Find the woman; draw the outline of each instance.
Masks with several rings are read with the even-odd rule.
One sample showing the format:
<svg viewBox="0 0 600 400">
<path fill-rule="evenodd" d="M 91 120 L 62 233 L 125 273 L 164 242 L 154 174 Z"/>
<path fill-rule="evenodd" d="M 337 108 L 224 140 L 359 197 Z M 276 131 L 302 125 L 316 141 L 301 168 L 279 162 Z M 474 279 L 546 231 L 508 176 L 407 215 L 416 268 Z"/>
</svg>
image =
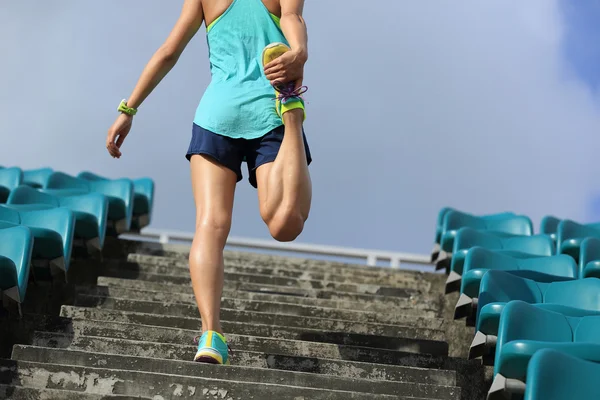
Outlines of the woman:
<svg viewBox="0 0 600 400">
<path fill-rule="evenodd" d="M 302 125 L 305 118 L 304 103 L 300 95 L 306 88 L 302 86 L 304 66 L 308 57 L 306 27 L 302 15 L 304 0 L 185 0 L 180 17 L 166 41 L 150 59 L 129 99 L 122 101 L 119 107 L 120 114 L 109 130 L 106 144 L 109 154 L 120 159 L 123 141 L 131 129 L 133 117 L 144 100 L 172 68 L 188 43 L 204 22 L 206 26 L 212 79 L 199 104 L 194 120 L 191 142 L 186 157 L 190 161 L 192 185 L 196 208 L 196 230 L 189 257 L 191 279 L 202 321 L 202 333 L 195 361 L 221 364 L 229 364 L 228 346 L 220 324 L 220 302 L 223 286 L 223 251 L 230 229 L 235 187 L 242 178 L 241 163 L 247 162 L 250 183 L 257 188 L 261 216 L 275 239 L 279 241 L 293 241 L 301 232 L 309 214 L 312 192 L 308 166 L 311 160 Z"/>
</svg>

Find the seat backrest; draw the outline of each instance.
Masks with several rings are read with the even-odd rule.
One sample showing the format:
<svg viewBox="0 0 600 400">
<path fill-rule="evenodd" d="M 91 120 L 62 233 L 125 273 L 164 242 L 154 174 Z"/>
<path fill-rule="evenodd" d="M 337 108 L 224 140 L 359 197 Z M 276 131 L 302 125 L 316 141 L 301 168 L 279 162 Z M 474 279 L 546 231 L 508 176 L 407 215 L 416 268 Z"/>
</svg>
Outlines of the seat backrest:
<svg viewBox="0 0 600 400">
<path fill-rule="evenodd" d="M 73 177 L 61 172 L 53 172 L 48 179 L 45 189 L 78 189 L 89 190 L 89 184 L 87 181 Z"/>
<path fill-rule="evenodd" d="M 88 171 L 82 171 L 77 175 L 77 179 L 78 178 L 91 181 L 102 180 L 108 179 L 104 177 Z"/>
<path fill-rule="evenodd" d="M 16 266 L 19 279 L 19 287 L 22 302 L 24 299 L 24 293 L 27 287 L 28 279 L 29 267 L 33 245 L 33 237 L 29 228 L 22 226 L 16 226 L 4 229 L 0 229 L 0 255 L 11 259 Z"/>
<path fill-rule="evenodd" d="M 12 190 L 21 184 L 23 179 L 23 173 L 21 169 L 16 167 L 12 167 L 10 168 L 6 168 L 0 169 L 0 186 L 2 186 Z"/>
<path fill-rule="evenodd" d="M 491 231 L 507 233 L 518 235 L 526 235 L 528 236 L 533 234 L 533 224 L 530 218 L 525 216 L 512 215 L 504 218 L 489 219 L 485 220 L 486 230 Z"/>
<path fill-rule="evenodd" d="M 520 300 L 529 303 L 541 303 L 543 298 L 541 289 L 536 282 L 530 279 L 524 278 L 505 271 L 501 271 L 489 270 L 481 279 L 477 305 L 477 310 L 476 317 L 479 321 L 479 316 L 483 308 L 487 305 L 493 303 L 507 303 L 514 300 Z"/>
<path fill-rule="evenodd" d="M 19 212 L 12 209 L 8 207 L 1 205 L 0 206 L 0 221 L 12 223 L 10 224 L 20 224 L 21 221 Z"/>
<path fill-rule="evenodd" d="M 514 340 L 532 340 L 558 342 L 572 342 L 573 338 L 572 329 L 571 325 L 566 317 L 560 313 L 549 310 L 542 309 L 522 301 L 512 301 L 506 305 L 501 315 L 498 336 L 497 350 L 504 344 Z"/>
<path fill-rule="evenodd" d="M 518 216 L 512 213 L 502 213 L 483 216 L 478 216 L 455 210 L 450 210 L 445 213 L 442 225 L 442 233 L 453 230 L 457 230 L 464 227 L 474 228 L 473 229 L 494 231 L 522 235 L 531 235 L 533 231 L 533 227 L 531 221 L 528 217 Z"/>
<path fill-rule="evenodd" d="M 559 224 L 557 230 L 557 248 L 560 248 L 563 242 L 570 239 L 591 237 L 600 238 L 600 229 L 597 229 L 591 226 L 580 224 L 571 220 L 562 220 Z"/>
<path fill-rule="evenodd" d="M 583 342 L 600 344 L 600 315 L 594 315 L 592 316 L 588 316 L 577 318 L 570 318 L 573 329 L 574 342 Z"/>
<path fill-rule="evenodd" d="M 576 278 L 579 276 L 577 263 L 575 262 L 573 258 L 567 255 L 553 255 L 555 256 L 526 258 L 514 259 L 518 270 L 539 272 L 551 275 L 566 277 Z"/>
<path fill-rule="evenodd" d="M 600 399 L 600 386 L 597 382 L 600 371 L 600 364 L 584 360 L 553 349 L 543 349 L 536 352 L 530 360 L 527 371 L 527 382 L 524 400 L 553 400 L 576 399 Z"/>
<path fill-rule="evenodd" d="M 500 317 L 494 369 L 494 375 L 500 372 L 501 363 L 501 359 L 503 355 L 502 348 L 505 344 L 515 340 L 530 340 L 550 342 L 573 342 L 573 334 L 571 325 L 566 317 L 559 313 L 552 311 L 539 308 L 522 301 L 512 301 L 506 305 Z"/>
<path fill-rule="evenodd" d="M 134 188 L 134 192 L 137 194 L 142 195 L 148 199 L 148 208 L 151 212 L 155 188 L 154 180 L 150 178 L 139 178 L 133 180 Z"/>
<path fill-rule="evenodd" d="M 45 204 L 55 206 L 59 206 L 59 202 L 57 198 L 49 194 L 41 192 L 38 190 L 26 185 L 21 185 L 12 191 L 7 201 L 7 204 Z"/>
<path fill-rule="evenodd" d="M 521 300 L 530 303 L 541 303 L 543 300 L 543 294 L 538 283 L 530 279 L 520 277 L 505 271 L 500 271 L 490 270 L 485 274 L 481 280 L 479 297 L 478 302 L 478 308 L 479 310 L 487 304 L 497 302 L 506 303 L 513 300 Z"/>
<path fill-rule="evenodd" d="M 561 220 L 558 218 L 554 216 L 549 215 L 543 217 L 540 224 L 540 233 L 545 234 L 551 235 L 555 235 L 557 232 L 558 226 Z"/>
<path fill-rule="evenodd" d="M 582 241 L 581 246 L 580 253 L 579 266 L 582 270 L 589 262 L 594 261 L 600 260 L 600 239 L 593 237 L 588 237 Z"/>
<path fill-rule="evenodd" d="M 546 284 L 542 289 L 543 293 L 543 303 L 554 303 L 566 306 L 583 309 L 590 310 L 600 311 L 600 279 L 594 278 L 588 278 L 579 280 L 560 282 L 554 282 Z"/>
<path fill-rule="evenodd" d="M 503 250 L 522 252 L 525 253 L 542 256 L 549 256 L 554 255 L 556 251 L 556 247 L 553 240 L 547 235 L 537 234 L 539 235 L 525 236 L 507 236 L 500 238 L 502 244 L 501 245 Z"/>
<path fill-rule="evenodd" d="M 23 183 L 32 187 L 37 188 L 43 188 L 45 187 L 50 176 L 54 171 L 50 168 L 39 168 L 41 169 L 27 170 L 23 171 Z"/>
<path fill-rule="evenodd" d="M 508 255 L 480 247 L 473 247 L 469 249 L 465 258 L 463 273 L 469 270 L 476 269 L 483 269 L 504 270 L 509 271 L 518 269 L 517 259 Z"/>
<path fill-rule="evenodd" d="M 500 234 L 487 232 L 469 228 L 460 228 L 457 232 L 453 247 L 453 253 L 457 253 L 458 251 L 471 248 L 476 246 L 491 250 L 501 250 L 502 248 L 501 236 L 509 236 L 506 234 Z"/>
</svg>

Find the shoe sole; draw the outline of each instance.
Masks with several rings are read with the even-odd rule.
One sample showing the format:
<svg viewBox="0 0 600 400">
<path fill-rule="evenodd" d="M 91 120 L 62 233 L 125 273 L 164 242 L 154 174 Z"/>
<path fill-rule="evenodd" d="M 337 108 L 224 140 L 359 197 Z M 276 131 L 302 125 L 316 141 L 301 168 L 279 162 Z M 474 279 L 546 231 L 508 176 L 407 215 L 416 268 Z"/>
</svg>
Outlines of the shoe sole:
<svg viewBox="0 0 600 400">
<path fill-rule="evenodd" d="M 217 351 L 210 348 L 204 348 L 203 350 L 199 351 L 196 355 L 194 359 L 195 362 L 199 362 L 213 364 L 217 364 L 221 365 L 223 364 L 222 360 L 222 356 Z M 229 360 L 226 361 L 225 364 L 228 364 Z"/>
<path fill-rule="evenodd" d="M 263 69 L 266 64 L 265 61 L 265 53 L 269 50 L 276 47 L 281 46 L 287 47 L 288 51 L 292 50 L 288 46 L 283 43 L 279 42 L 275 42 L 268 45 L 264 48 L 262 52 L 261 59 L 263 65 Z"/>
</svg>

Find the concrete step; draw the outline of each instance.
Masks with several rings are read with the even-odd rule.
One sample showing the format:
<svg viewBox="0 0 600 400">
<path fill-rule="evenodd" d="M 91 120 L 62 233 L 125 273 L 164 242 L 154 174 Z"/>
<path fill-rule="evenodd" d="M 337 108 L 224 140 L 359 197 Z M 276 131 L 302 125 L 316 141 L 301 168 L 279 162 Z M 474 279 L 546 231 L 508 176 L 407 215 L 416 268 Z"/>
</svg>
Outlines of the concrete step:
<svg viewBox="0 0 600 400">
<path fill-rule="evenodd" d="M 447 343 L 418 339 L 409 339 L 395 338 L 392 345 L 387 342 L 385 338 L 373 335 L 365 335 L 349 334 L 345 332 L 325 332 L 314 329 L 264 325 L 260 324 L 229 321 L 222 321 L 222 327 L 227 334 L 232 333 L 267 338 L 300 340 L 314 342 L 330 343 L 336 345 L 349 345 L 366 347 L 365 345 L 372 347 L 379 345 L 389 347 L 393 346 L 397 349 L 405 352 L 447 355 Z M 62 306 L 61 311 L 61 317 L 110 321 L 155 326 L 172 327 L 197 331 L 201 330 L 201 322 L 199 318 L 186 318 L 134 312 L 67 306 Z"/>
<path fill-rule="evenodd" d="M 261 274 L 233 273 L 225 271 L 224 276 L 225 281 L 232 282 L 262 284 L 308 290 L 331 290 L 343 292 L 402 297 L 406 297 L 416 293 L 427 292 L 411 288 L 399 287 L 390 287 L 372 284 L 361 284 L 299 279 L 265 275 Z M 176 284 L 187 284 L 191 282 L 189 272 L 178 268 L 158 267 L 127 263 L 121 263 L 117 265 L 113 263 L 106 266 L 102 271 L 102 275 L 134 279 L 154 281 L 154 279 Z M 159 272 L 168 272 L 163 275 Z"/>
<path fill-rule="evenodd" d="M 404 326 L 421 327 L 440 330 L 444 329 L 444 320 L 440 318 L 428 318 L 392 313 L 379 313 L 345 310 L 339 310 L 330 308 L 300 305 L 291 303 L 285 303 L 258 301 L 238 299 L 224 297 L 220 300 L 222 309 L 231 309 L 241 311 L 267 313 L 278 315 L 286 315 L 358 322 L 363 323 L 382 324 Z M 162 301 L 147 300 L 147 296 L 140 296 L 136 293 L 124 290 L 120 293 L 114 292 L 107 296 L 108 288 L 97 287 L 90 290 L 78 290 L 77 294 L 81 296 L 94 297 L 98 299 L 126 299 L 143 303 L 154 303 L 163 304 L 167 307 L 176 308 L 174 312 L 165 310 L 165 313 L 175 316 L 198 316 L 197 306 L 191 302 L 180 302 L 173 299 Z"/>
<path fill-rule="evenodd" d="M 312 332 L 316 340 L 329 341 L 368 347 L 385 348 L 399 350 L 416 349 L 433 354 L 447 354 L 448 348 L 447 344 L 444 340 L 445 332 L 440 330 L 418 328 L 392 325 L 374 324 L 369 324 L 327 319 L 242 311 L 221 308 L 221 317 L 223 322 L 234 322 L 238 325 L 243 324 L 248 328 L 255 326 L 270 327 L 274 330 L 296 328 L 308 336 L 312 336 L 307 332 Z M 75 302 L 76 306 L 97 309 L 121 311 L 147 314 L 154 317 L 165 317 L 188 319 L 200 321 L 199 314 L 196 307 L 183 305 L 171 305 L 155 302 L 146 302 L 78 295 Z"/>
<path fill-rule="evenodd" d="M 39 389 L 20 386 L 11 386 L 0 384 L 0 399 L 23 400 L 54 400 L 58 399 L 65 400 L 139 400 L 146 399 L 151 400 L 150 397 L 112 395 L 103 395 L 97 394 L 76 392 L 64 390 L 52 389 Z"/>
<path fill-rule="evenodd" d="M 421 319 L 437 318 L 439 314 L 434 311 L 421 309 L 413 307 L 361 307 L 362 303 L 336 301 L 308 298 L 300 298 L 296 296 L 274 295 L 231 290 L 224 290 L 222 299 L 223 305 L 227 302 L 235 302 L 237 310 L 252 307 L 259 304 L 270 309 L 272 303 L 279 305 L 292 306 L 293 312 L 300 315 L 306 311 L 306 316 L 311 316 L 315 312 L 321 315 L 328 312 L 338 312 L 342 315 L 365 321 L 388 321 L 393 322 L 397 318 L 417 317 Z M 191 288 L 188 293 L 178 293 L 149 290 L 133 289 L 126 286 L 126 279 L 123 284 L 116 286 L 111 284 L 94 286 L 81 286 L 76 289 L 78 293 L 101 296 L 108 296 L 120 298 L 128 298 L 132 300 L 167 302 L 190 304 L 197 304 Z"/>
<path fill-rule="evenodd" d="M 344 292 L 326 289 L 306 289 L 295 287 L 287 287 L 270 284 L 252 283 L 245 282 L 225 281 L 224 288 L 228 290 L 240 290 L 271 294 L 325 299 L 342 301 L 365 302 L 376 302 L 398 306 L 406 305 L 408 301 L 423 304 L 430 304 L 429 308 L 443 305 L 443 295 L 439 294 L 419 293 L 411 290 L 397 289 L 399 291 L 393 295 L 385 294 L 379 294 Z M 188 292 L 191 288 L 191 282 L 189 278 L 163 275 L 134 273 L 112 269 L 102 271 L 102 277 L 120 278 L 130 280 L 132 288 L 147 288 L 146 283 L 159 284 L 166 286 L 177 286 L 170 291 L 180 292 Z"/>
<path fill-rule="evenodd" d="M 298 340 L 277 340 L 232 334 L 227 336 L 233 350 L 232 363 L 237 364 L 237 349 L 244 357 L 250 353 L 261 353 L 263 357 L 270 355 L 326 359 L 364 363 L 387 364 L 406 367 L 453 370 L 445 357 L 406 352 L 322 343 L 308 343 Z M 179 360 L 192 360 L 196 351 L 196 346 L 193 342 L 193 336 L 189 336 L 187 341 L 182 341 L 175 343 L 170 338 L 161 337 L 166 343 L 149 341 L 139 336 L 139 331 L 132 328 L 133 332 L 119 332 L 108 327 L 104 329 L 81 329 L 85 332 L 101 332 L 106 335 L 119 336 L 125 336 L 125 338 L 118 337 L 77 335 L 48 332 L 35 332 L 32 344 L 41 347 L 77 349 L 90 352 L 106 353 Z M 185 335 L 186 331 L 180 334 Z"/>
<path fill-rule="evenodd" d="M 346 267 L 327 266 L 316 268 L 282 266 L 275 264 L 268 265 L 245 262 L 226 261 L 225 266 L 226 272 L 257 274 L 307 280 L 314 280 L 347 283 L 375 284 L 396 287 L 408 287 L 420 290 L 429 290 L 431 284 L 427 279 L 428 275 L 399 270 L 390 270 L 391 272 L 354 271 Z M 189 264 L 187 260 L 179 260 L 165 257 L 135 254 L 129 254 L 127 259 L 129 263 L 140 265 L 157 267 L 162 271 L 182 270 L 188 272 Z"/>
<path fill-rule="evenodd" d="M 46 348 L 27 346 L 16 346 L 13 353 L 13 359 L 32 362 L 71 365 L 86 367 L 157 373 L 166 373 L 189 377 L 199 377 L 222 380 L 231 380 L 247 382 L 260 382 L 264 384 L 289 385 L 298 387 L 403 396 L 440 399 L 458 399 L 460 389 L 452 387 L 429 385 L 394 381 L 361 379 L 291 371 L 262 369 L 236 365 L 227 367 L 216 367 L 211 365 L 189 362 L 136 357 L 114 354 L 92 353 L 85 351 Z"/>
<path fill-rule="evenodd" d="M 378 379 L 449 386 L 456 385 L 455 371 L 435 370 L 376 364 L 374 359 L 369 363 L 354 362 L 345 360 L 329 359 L 325 357 L 333 348 L 329 345 L 315 344 L 296 340 L 264 338 L 244 335 L 227 334 L 228 341 L 234 348 L 235 365 L 262 368 L 282 369 L 303 372 L 315 372 L 337 376 L 344 376 L 365 379 Z M 182 329 L 90 320 L 72 319 L 67 327 L 61 324 L 47 325 L 39 329 L 57 333 L 65 333 L 68 338 L 80 336 L 125 339 L 136 341 L 159 343 L 184 344 L 192 343 L 192 339 L 197 335 L 198 331 Z M 151 353 L 144 353 L 142 347 L 138 347 L 139 353 L 117 353 L 159 358 L 164 358 L 164 354 L 150 348 Z M 317 354 L 320 349 L 324 352 L 316 359 L 301 354 Z M 101 351 L 115 353 L 112 348 L 106 347 Z M 70 342 L 66 341 L 62 347 L 68 347 Z M 134 351 L 134 348 L 128 348 L 124 351 Z M 196 347 L 189 345 L 192 352 Z"/>
<path fill-rule="evenodd" d="M 319 269 L 332 272 L 337 269 L 353 271 L 358 274 L 395 273 L 395 272 L 421 274 L 425 276 L 434 276 L 439 274 L 433 273 L 423 273 L 419 271 L 412 271 L 404 269 L 379 266 L 367 266 L 363 264 L 331 261 L 290 256 L 263 254 L 255 252 L 241 251 L 227 249 L 224 253 L 224 259 L 226 263 L 242 263 L 246 265 L 282 266 L 305 270 Z M 137 254 L 157 256 L 188 261 L 190 245 L 172 244 L 164 244 L 145 242 L 140 242 L 121 239 L 116 243 L 105 242 L 106 253 L 121 258 L 130 254 Z"/>
<path fill-rule="evenodd" d="M 381 399 L 411 399 L 405 396 L 384 395 L 303 387 L 298 386 L 216 379 L 211 377 L 197 377 L 176 375 L 171 373 L 154 373 L 116 369 L 83 367 L 79 366 L 18 361 L 16 365 L 11 361 L 0 361 L 0 381 L 11 384 L 41 389 L 52 388 L 67 389 L 72 391 L 89 392 L 100 394 L 117 394 L 143 396 L 157 398 L 200 399 L 223 399 L 227 400 L 256 398 L 345 400 L 346 399 L 362 400 Z M 220 369 L 227 370 L 227 366 Z M 218 371 L 218 367 L 212 369 Z"/>
</svg>

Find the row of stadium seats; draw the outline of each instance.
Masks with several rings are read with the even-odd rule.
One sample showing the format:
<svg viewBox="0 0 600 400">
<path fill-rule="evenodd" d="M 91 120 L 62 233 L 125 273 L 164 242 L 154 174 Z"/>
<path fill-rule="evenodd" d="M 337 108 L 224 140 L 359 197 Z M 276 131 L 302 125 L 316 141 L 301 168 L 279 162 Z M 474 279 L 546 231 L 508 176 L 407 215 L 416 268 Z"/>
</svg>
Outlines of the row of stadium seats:
<svg viewBox="0 0 600 400">
<path fill-rule="evenodd" d="M 476 333 L 470 348 L 469 359 L 481 357 L 484 364 L 494 366 L 494 379 L 488 394 L 488 400 L 515 398 L 530 400 L 569 400 L 600 398 L 600 388 L 592 377 L 600 372 L 600 274 L 600 224 L 583 224 L 550 216 L 543 218 L 539 233 L 535 233 L 530 218 L 509 212 L 479 216 L 444 207 L 438 215 L 432 261 L 438 269 L 447 269 L 446 294 L 458 291 L 460 295 L 455 308 L 455 319 L 466 318 L 467 326 L 475 326 Z"/>
<path fill-rule="evenodd" d="M 30 274 L 35 274 L 34 267 L 44 269 L 50 277 L 61 276 L 66 277 L 74 247 L 79 247 L 89 254 L 101 254 L 106 236 L 117 236 L 122 233 L 137 232 L 150 223 L 154 196 L 154 183 L 150 178 L 134 179 L 110 179 L 88 172 L 82 172 L 76 177 L 47 168 L 25 171 L 16 167 L 0 168 L 0 291 L 4 296 L 17 302 L 18 306 L 24 301 Z"/>
</svg>

